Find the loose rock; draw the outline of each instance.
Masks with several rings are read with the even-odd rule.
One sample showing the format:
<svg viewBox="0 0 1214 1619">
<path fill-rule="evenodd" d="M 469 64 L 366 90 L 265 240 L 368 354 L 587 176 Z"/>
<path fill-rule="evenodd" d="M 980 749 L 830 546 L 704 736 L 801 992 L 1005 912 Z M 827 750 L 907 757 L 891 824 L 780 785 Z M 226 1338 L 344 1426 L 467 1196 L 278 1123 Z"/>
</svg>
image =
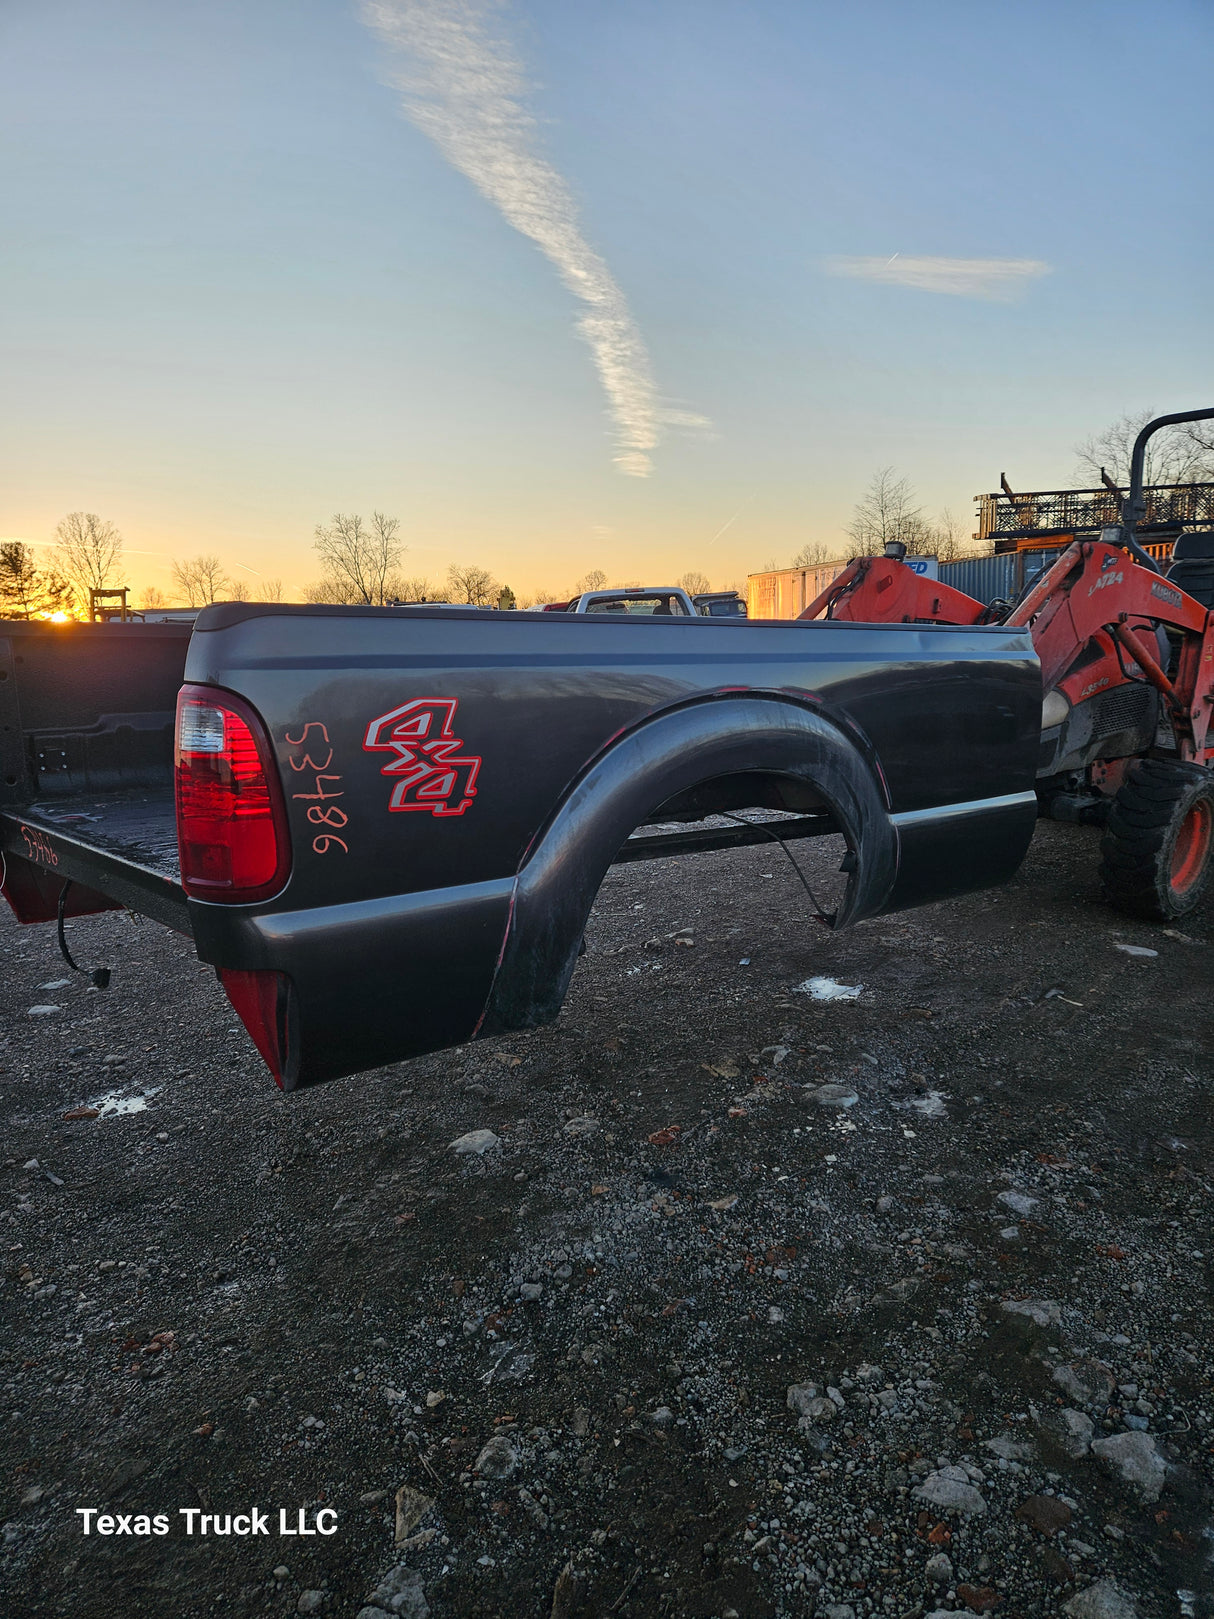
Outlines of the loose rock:
<svg viewBox="0 0 1214 1619">
<path fill-rule="evenodd" d="M 490 1439 L 479 1453 L 474 1464 L 474 1471 L 488 1478 L 508 1478 L 515 1470 L 519 1460 L 517 1451 L 506 1435 L 500 1434 Z"/>
<path fill-rule="evenodd" d="M 1000 1203 L 1022 1217 L 1028 1215 L 1037 1205 L 1038 1199 L 1013 1190 L 1005 1190 L 997 1195 L 996 1201 Z"/>
<path fill-rule="evenodd" d="M 928 1474 L 920 1486 L 913 1491 L 914 1497 L 945 1512 L 955 1511 L 965 1515 L 978 1515 L 986 1512 L 986 1503 L 980 1492 L 970 1481 L 964 1468 L 950 1465 Z"/>
<path fill-rule="evenodd" d="M 1006 1460 L 1030 1460 L 1034 1453 L 1033 1446 L 1029 1442 L 1015 1440 L 1004 1435 L 984 1442 L 983 1447 L 997 1457 Z"/>
<path fill-rule="evenodd" d="M 420 1572 L 399 1564 L 385 1576 L 368 1598 L 369 1606 L 360 1611 L 355 1619 L 373 1619 L 381 1612 L 399 1616 L 399 1619 L 429 1619 L 430 1610 L 425 1596 Z"/>
<path fill-rule="evenodd" d="M 806 1093 L 806 1100 L 815 1104 L 819 1107 L 830 1110 L 839 1110 L 851 1108 L 858 1102 L 858 1093 L 848 1085 L 829 1083 L 820 1086 Z"/>
<path fill-rule="evenodd" d="M 1052 1375 L 1052 1380 L 1076 1405 L 1105 1407 L 1111 1397 L 1115 1386 L 1115 1380 L 1108 1367 L 1097 1361 L 1085 1360 L 1057 1366 Z"/>
<path fill-rule="evenodd" d="M 1071 1619 L 1137 1619 L 1138 1610 L 1134 1599 L 1112 1579 L 1104 1579 L 1078 1593 L 1063 1605 L 1063 1612 Z"/>
<path fill-rule="evenodd" d="M 598 1119 L 591 1116 L 579 1116 L 568 1120 L 563 1127 L 565 1134 L 572 1137 L 586 1137 L 596 1134 L 600 1129 L 600 1123 Z"/>
<path fill-rule="evenodd" d="M 1057 1301 L 1040 1299 L 1028 1299 L 1024 1300 L 1004 1300 L 1000 1306 L 1006 1314 L 1022 1316 L 1043 1328 L 1059 1325 L 1061 1320 L 1061 1306 Z"/>
<path fill-rule="evenodd" d="M 401 1484 L 396 1493 L 395 1541 L 398 1545 L 407 1538 L 435 1504 L 433 1499 L 408 1484 Z"/>
<path fill-rule="evenodd" d="M 1059 1414 L 1063 1429 L 1063 1446 L 1073 1458 L 1078 1458 L 1086 1454 L 1089 1450 L 1094 1430 L 1093 1421 L 1083 1413 L 1065 1407 Z"/>
<path fill-rule="evenodd" d="M 788 1409 L 802 1415 L 807 1414 L 809 1405 L 812 1401 L 816 1400 L 819 1394 L 818 1385 L 809 1382 L 790 1386 L 787 1390 L 786 1403 Z"/>
<path fill-rule="evenodd" d="M 977 1587 L 968 1583 L 960 1583 L 957 1588 L 957 1595 L 971 1612 L 979 1614 L 988 1613 L 998 1606 L 1002 1600 L 1000 1594 L 990 1586 Z"/>
<path fill-rule="evenodd" d="M 489 1128 L 481 1128 L 464 1134 L 452 1141 L 451 1148 L 459 1155 L 482 1155 L 500 1145 L 500 1138 Z"/>
<path fill-rule="evenodd" d="M 1040 1495 L 1033 1495 L 1026 1498 L 1016 1510 L 1015 1516 L 1043 1533 L 1051 1536 L 1068 1526 L 1073 1516 L 1072 1509 L 1057 1497 Z"/>
<path fill-rule="evenodd" d="M 1136 1489 L 1144 1501 L 1153 1502 L 1159 1498 L 1167 1473 L 1167 1463 L 1158 1450 L 1155 1439 L 1148 1433 L 1128 1432 L 1093 1441 L 1090 1452 L 1110 1470 L 1118 1474 Z"/>
<path fill-rule="evenodd" d="M 941 1586 L 946 1586 L 952 1583 L 953 1575 L 953 1567 L 950 1557 L 945 1552 L 937 1552 L 928 1558 L 924 1570 L 925 1576 L 931 1583 Z"/>
</svg>

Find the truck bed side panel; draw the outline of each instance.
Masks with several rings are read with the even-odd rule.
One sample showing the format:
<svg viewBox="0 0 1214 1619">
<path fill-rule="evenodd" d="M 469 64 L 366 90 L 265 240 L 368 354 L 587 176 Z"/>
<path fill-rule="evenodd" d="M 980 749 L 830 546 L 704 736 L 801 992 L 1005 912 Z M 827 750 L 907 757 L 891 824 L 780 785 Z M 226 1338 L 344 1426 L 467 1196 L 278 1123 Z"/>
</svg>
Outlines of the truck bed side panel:
<svg viewBox="0 0 1214 1619">
<path fill-rule="evenodd" d="M 275 967 L 294 981 L 302 1020 L 296 1082 L 303 1083 L 553 1014 L 568 977 L 570 910 L 566 907 L 544 964 L 525 990 L 508 955 L 512 914 L 523 927 L 528 866 L 539 858 L 577 784 L 621 743 L 693 704 L 715 710 L 723 752 L 702 766 L 709 777 L 726 768 L 796 772 L 794 759 L 729 753 L 727 708 L 739 698 L 797 712 L 836 738 L 862 771 L 885 823 L 886 870 L 864 870 L 865 912 L 898 902 L 897 892 L 937 898 L 958 886 L 934 827 L 965 804 L 962 820 L 986 825 L 962 871 L 966 887 L 1002 879 L 1020 860 L 1036 815 L 1032 787 L 1040 725 L 1040 676 L 1026 633 L 992 629 L 675 620 L 333 609 L 252 609 L 232 606 L 205 612 L 191 644 L 186 679 L 238 692 L 262 715 L 272 740 L 290 812 L 293 858 L 291 877 L 279 897 L 255 908 L 190 902 L 194 933 L 202 959 L 233 967 Z M 560 895 L 562 861 L 588 863 L 573 887 L 581 894 L 605 860 L 599 849 L 565 852 L 539 888 Z M 653 805 L 641 789 L 606 842 L 654 809 L 664 790 L 655 777 Z M 507 967 L 490 1014 L 490 990 L 501 962 Z M 902 840 L 896 822 L 916 815 Z"/>
</svg>

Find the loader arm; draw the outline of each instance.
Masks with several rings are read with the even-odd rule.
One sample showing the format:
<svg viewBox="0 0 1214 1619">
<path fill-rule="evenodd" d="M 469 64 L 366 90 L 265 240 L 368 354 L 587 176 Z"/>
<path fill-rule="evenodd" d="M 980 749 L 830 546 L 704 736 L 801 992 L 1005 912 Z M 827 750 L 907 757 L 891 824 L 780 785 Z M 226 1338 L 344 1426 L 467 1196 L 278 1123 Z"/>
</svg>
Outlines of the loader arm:
<svg viewBox="0 0 1214 1619">
<path fill-rule="evenodd" d="M 923 577 L 891 555 L 855 559 L 798 617 L 811 620 L 824 612 L 832 619 L 869 623 L 937 623 L 955 625 L 974 625 L 984 620 L 987 610 L 984 604 L 937 580 Z"/>
<path fill-rule="evenodd" d="M 1206 608 L 1155 571 L 1140 566 L 1121 545 L 1097 540 L 1072 543 L 1007 620 L 1008 627 L 1030 627 L 1042 664 L 1043 691 L 1049 692 L 1072 666 L 1078 653 L 1103 631 L 1110 632 L 1138 666 L 1141 676 L 1159 689 L 1167 701 L 1184 758 L 1202 758 L 1210 722 L 1210 698 L 1214 682 L 1214 621 Z M 1180 631 L 1184 637 L 1175 682 L 1167 680 L 1140 631 L 1152 636 L 1156 624 Z"/>
</svg>

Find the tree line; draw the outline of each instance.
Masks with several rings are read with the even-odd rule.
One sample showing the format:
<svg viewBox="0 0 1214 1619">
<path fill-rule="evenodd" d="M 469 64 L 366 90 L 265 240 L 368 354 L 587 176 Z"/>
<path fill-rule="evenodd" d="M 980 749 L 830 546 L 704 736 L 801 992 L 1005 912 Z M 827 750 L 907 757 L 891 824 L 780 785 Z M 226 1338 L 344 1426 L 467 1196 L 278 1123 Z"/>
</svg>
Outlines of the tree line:
<svg viewBox="0 0 1214 1619">
<path fill-rule="evenodd" d="M 601 568 L 588 571 L 569 592 L 536 589 L 522 597 L 477 564 L 451 564 L 440 581 L 402 572 L 405 550 L 398 519 L 375 510 L 368 521 L 358 514 L 335 514 L 329 523 L 316 525 L 313 541 L 320 577 L 304 589 L 303 600 L 316 603 L 382 605 L 398 602 L 452 602 L 480 607 L 526 608 L 607 586 L 608 576 Z M 119 588 L 127 583 L 122 534 L 114 524 L 95 513 L 72 512 L 60 521 L 45 561 L 23 540 L 0 541 L 0 617 L 88 616 L 91 590 Z M 912 555 L 935 554 L 943 561 L 978 553 L 963 535 L 961 523 L 947 508 L 934 519 L 926 515 L 909 480 L 887 466 L 874 473 L 845 530 L 854 554 L 881 550 L 890 540 L 903 542 Z M 283 600 L 282 580 L 258 577 L 256 585 L 232 577 L 215 554 L 203 554 L 171 564 L 172 591 L 148 585 L 135 599 L 142 608 L 199 607 L 221 600 L 276 602 Z M 1177 425 L 1154 436 L 1147 450 L 1146 483 L 1156 484 L 1214 481 L 1214 424 L 1201 422 Z M 1127 487 L 1133 440 L 1152 412 L 1125 416 L 1076 447 L 1076 483 L 1095 488 L 1105 472 L 1123 489 Z M 806 567 L 837 559 L 840 547 L 810 541 L 793 556 L 791 567 Z M 711 584 L 704 573 L 690 569 L 678 582 L 692 595 L 709 590 Z M 759 571 L 774 571 L 781 565 L 773 558 Z"/>
</svg>

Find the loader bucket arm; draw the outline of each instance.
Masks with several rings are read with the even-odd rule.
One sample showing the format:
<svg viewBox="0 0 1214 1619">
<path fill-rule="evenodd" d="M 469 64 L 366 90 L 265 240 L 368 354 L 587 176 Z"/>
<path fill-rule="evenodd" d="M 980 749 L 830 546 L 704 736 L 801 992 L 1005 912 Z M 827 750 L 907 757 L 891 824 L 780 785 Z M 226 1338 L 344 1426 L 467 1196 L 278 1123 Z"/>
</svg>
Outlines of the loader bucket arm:
<svg viewBox="0 0 1214 1619">
<path fill-rule="evenodd" d="M 1138 566 L 1122 547 L 1101 540 L 1074 542 L 1006 620 L 1008 627 L 1031 626 L 1042 665 L 1043 687 L 1047 692 L 1097 631 L 1120 623 L 1161 623 L 1201 639 L 1207 634 L 1208 610 L 1157 574 Z"/>
<path fill-rule="evenodd" d="M 896 557 L 879 556 L 856 559 L 798 617 L 810 620 L 829 608 L 829 618 L 868 623 L 936 623 L 968 626 L 982 621 L 987 610 L 984 604 L 940 581 L 921 576 Z"/>
</svg>

